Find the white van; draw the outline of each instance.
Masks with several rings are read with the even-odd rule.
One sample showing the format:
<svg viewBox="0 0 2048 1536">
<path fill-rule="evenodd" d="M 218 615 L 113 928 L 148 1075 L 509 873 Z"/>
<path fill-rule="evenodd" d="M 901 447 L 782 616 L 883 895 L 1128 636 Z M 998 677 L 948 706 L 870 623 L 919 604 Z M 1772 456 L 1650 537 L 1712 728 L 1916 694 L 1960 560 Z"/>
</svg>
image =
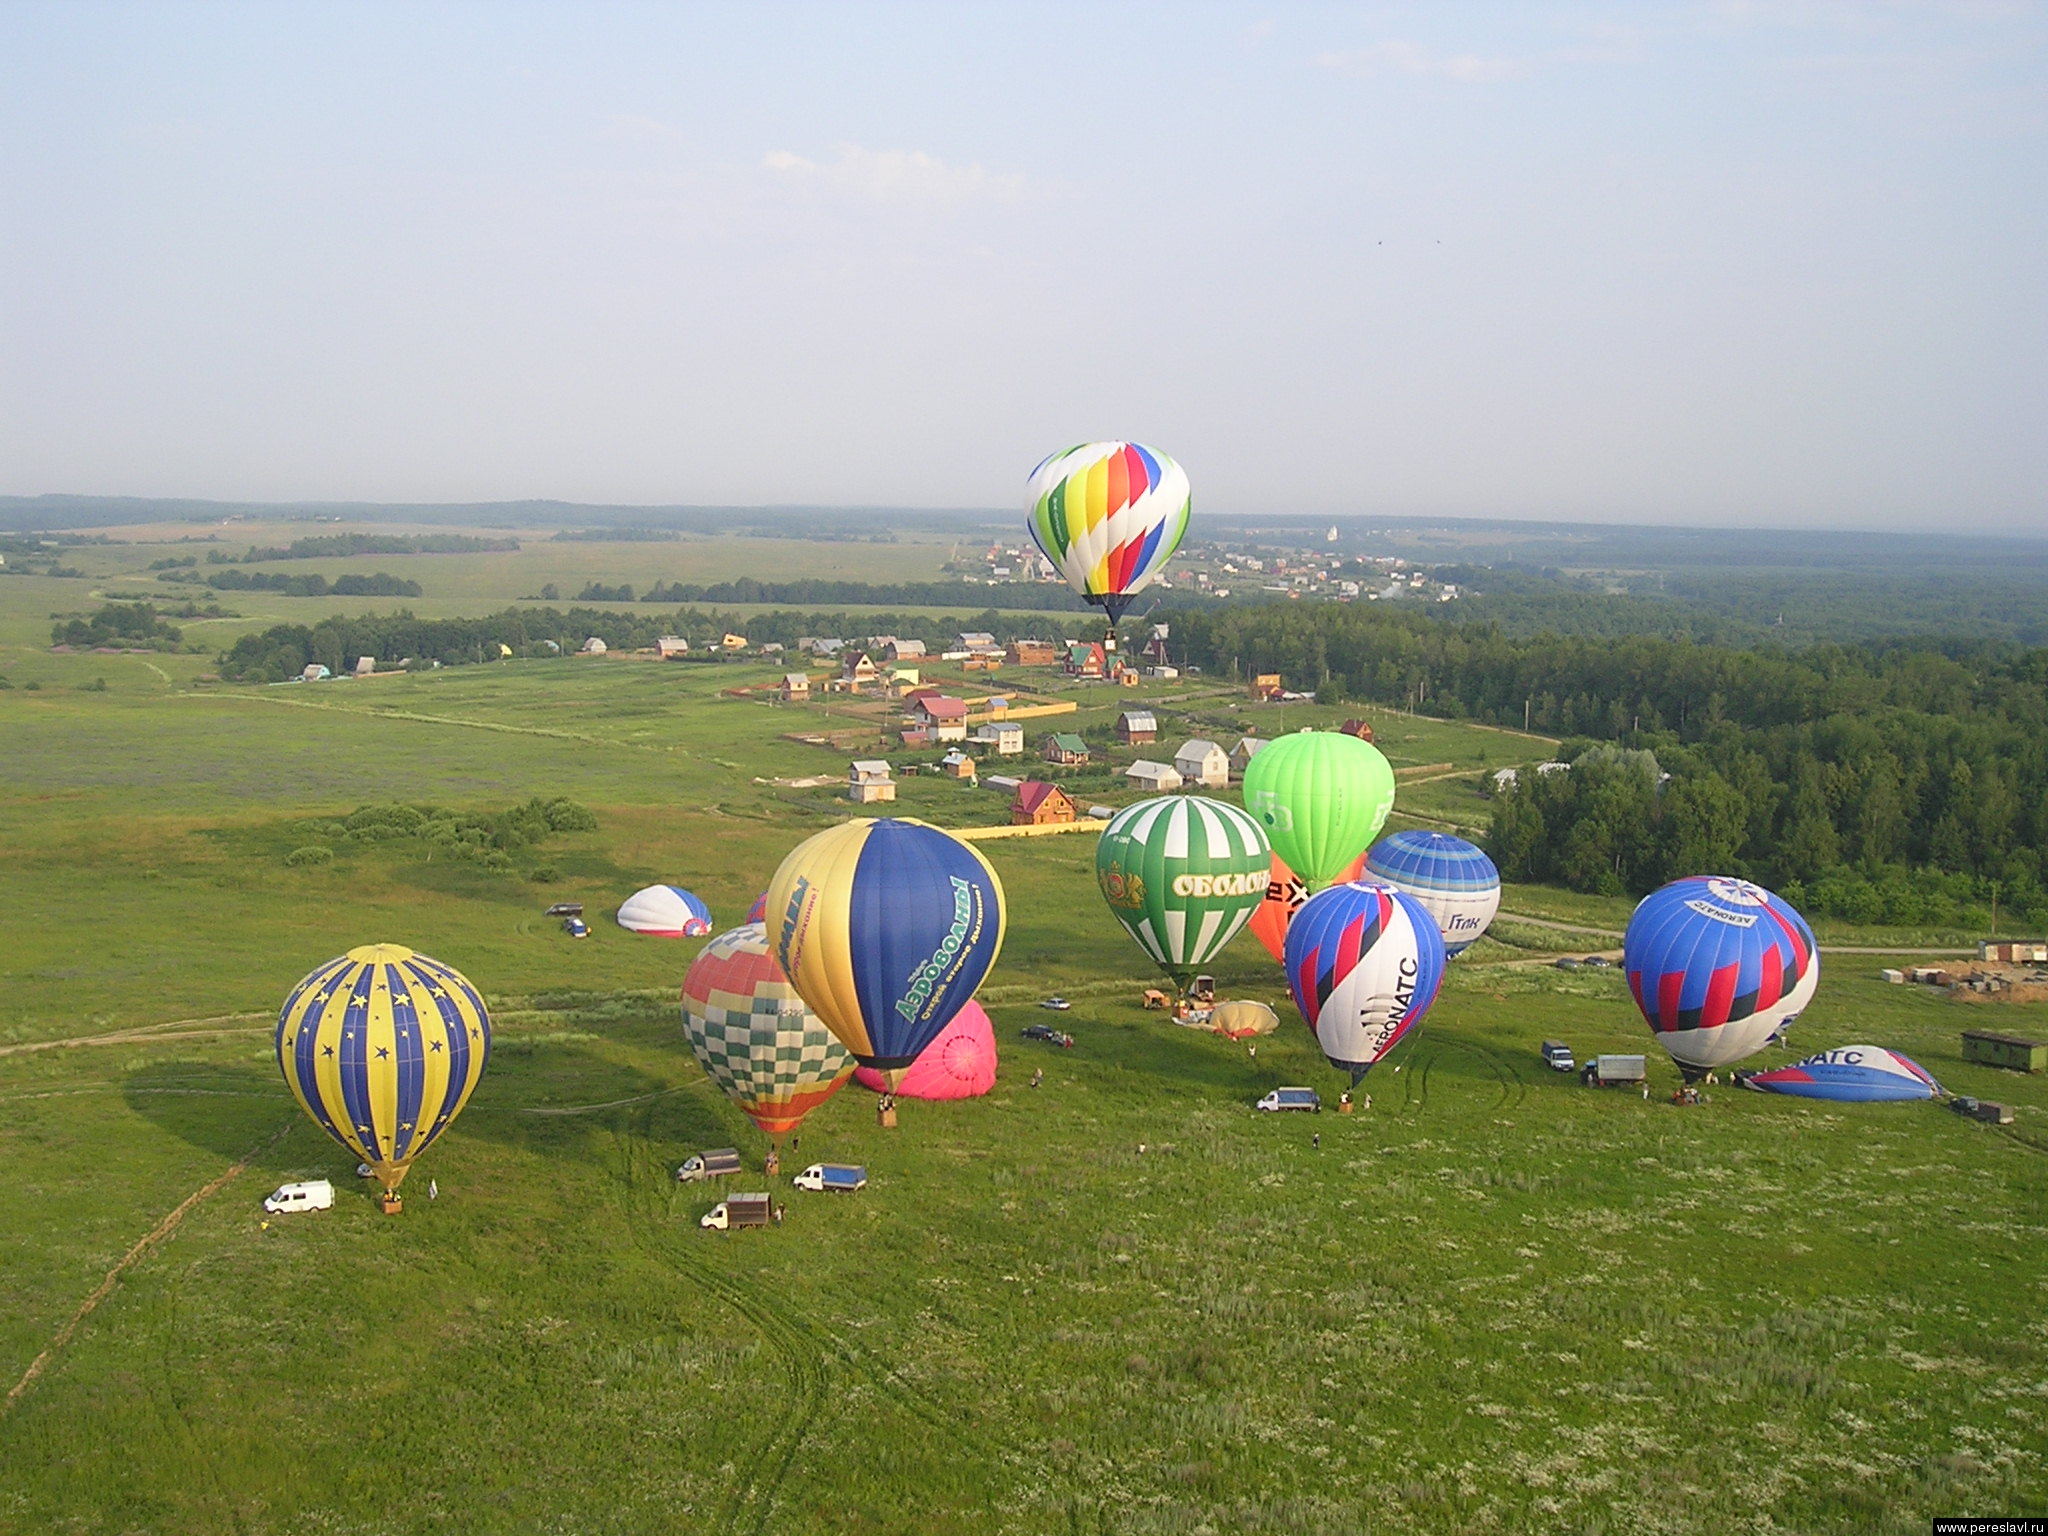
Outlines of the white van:
<svg viewBox="0 0 2048 1536">
<path fill-rule="evenodd" d="M 1321 1102 L 1318 1094 L 1313 1088 L 1294 1086 L 1274 1089 L 1255 1103 L 1255 1109 L 1264 1112 L 1297 1111 L 1320 1112 Z"/>
<path fill-rule="evenodd" d="M 285 1183 L 263 1201 L 264 1210 L 270 1214 L 331 1209 L 334 1203 L 333 1185 L 328 1179 Z"/>
</svg>

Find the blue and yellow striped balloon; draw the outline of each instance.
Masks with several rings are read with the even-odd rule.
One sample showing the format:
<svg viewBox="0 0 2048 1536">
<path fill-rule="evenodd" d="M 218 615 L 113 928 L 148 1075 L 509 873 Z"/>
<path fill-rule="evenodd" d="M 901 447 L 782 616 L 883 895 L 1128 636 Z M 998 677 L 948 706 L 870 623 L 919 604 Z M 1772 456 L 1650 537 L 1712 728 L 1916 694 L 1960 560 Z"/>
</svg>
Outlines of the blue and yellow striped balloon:
<svg viewBox="0 0 2048 1536">
<path fill-rule="evenodd" d="M 490 1027 L 482 997 L 468 980 L 451 967 L 399 945 L 360 946 L 312 971 L 293 988 L 280 1013 L 276 1042 L 279 1068 L 303 1108 L 327 1133 L 369 1166 L 388 1194 L 394 1196 L 410 1165 L 460 1113 L 481 1075 L 490 1051 Z"/>
<path fill-rule="evenodd" d="M 849 822 L 813 836 L 787 855 L 770 885 L 767 909 L 778 959 L 799 995 L 861 1064 L 889 1073 L 906 1070 L 972 996 L 1000 952 L 1005 922 L 1004 892 L 993 870 L 979 851 L 951 834 L 915 820 L 887 818 Z"/>
</svg>

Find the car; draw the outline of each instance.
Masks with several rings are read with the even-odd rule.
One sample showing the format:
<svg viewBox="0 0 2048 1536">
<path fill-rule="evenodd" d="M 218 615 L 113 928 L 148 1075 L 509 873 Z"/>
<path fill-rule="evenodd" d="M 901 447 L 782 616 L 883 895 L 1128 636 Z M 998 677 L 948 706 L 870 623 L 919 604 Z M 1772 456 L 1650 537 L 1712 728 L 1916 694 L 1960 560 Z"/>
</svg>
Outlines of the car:
<svg viewBox="0 0 2048 1536">
<path fill-rule="evenodd" d="M 1074 1043 L 1073 1037 L 1069 1034 L 1044 1024 L 1034 1024 L 1023 1028 L 1020 1032 L 1021 1038 L 1044 1041 L 1064 1048 L 1071 1048 Z"/>
<path fill-rule="evenodd" d="M 262 1202 L 266 1213 L 274 1215 L 290 1212 L 329 1210 L 334 1206 L 334 1190 L 330 1180 L 322 1179 L 284 1183 Z"/>
<path fill-rule="evenodd" d="M 1560 957 L 1553 962 L 1554 967 L 1561 970 L 1575 970 L 1581 968 L 1583 962 L 1571 957 Z"/>
<path fill-rule="evenodd" d="M 1590 955 L 1585 957 L 1581 963 L 1584 967 L 1599 968 L 1612 968 L 1614 961 L 1603 955 Z"/>
<path fill-rule="evenodd" d="M 572 938 L 585 938 L 589 936 L 590 930 L 587 924 L 579 917 L 564 917 L 562 924 L 563 931 Z"/>
<path fill-rule="evenodd" d="M 1281 1087 L 1270 1091 L 1255 1103 L 1254 1109 L 1263 1112 L 1299 1111 L 1320 1113 L 1321 1105 L 1320 1095 L 1313 1089 L 1306 1087 Z"/>
<path fill-rule="evenodd" d="M 583 902 L 560 902 L 550 905 L 543 914 L 549 917 L 581 917 L 585 908 Z"/>
<path fill-rule="evenodd" d="M 1069 1011 L 1073 1005 L 1062 996 L 1054 995 L 1042 1000 L 1039 1006 L 1046 1009 L 1057 1011 Z"/>
</svg>

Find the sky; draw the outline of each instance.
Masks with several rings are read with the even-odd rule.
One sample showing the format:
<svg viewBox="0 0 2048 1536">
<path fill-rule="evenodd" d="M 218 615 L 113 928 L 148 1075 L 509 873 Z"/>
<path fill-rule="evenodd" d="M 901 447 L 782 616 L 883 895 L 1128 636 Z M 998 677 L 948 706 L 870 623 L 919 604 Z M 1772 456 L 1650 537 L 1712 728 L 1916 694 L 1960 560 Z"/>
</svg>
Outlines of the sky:
<svg viewBox="0 0 2048 1536">
<path fill-rule="evenodd" d="M 2048 508 L 2048 7 L 2024 3 L 1154 4 L 192 4 L 0 3 L 0 491 L 236 499 L 1021 507 L 1026 476 L 1044 454 L 1091 438 L 1137 438 L 1183 462 L 1199 513 L 1514 517 L 1704 525 L 2041 530 Z"/>
</svg>

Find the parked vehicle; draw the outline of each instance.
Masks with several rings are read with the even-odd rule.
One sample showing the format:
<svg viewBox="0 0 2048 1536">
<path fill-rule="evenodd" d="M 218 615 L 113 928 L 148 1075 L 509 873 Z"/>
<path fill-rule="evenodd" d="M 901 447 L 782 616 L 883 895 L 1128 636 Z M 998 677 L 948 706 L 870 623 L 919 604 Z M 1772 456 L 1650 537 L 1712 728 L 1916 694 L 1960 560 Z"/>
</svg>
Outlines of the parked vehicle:
<svg viewBox="0 0 2048 1536">
<path fill-rule="evenodd" d="M 570 916 L 563 919 L 562 926 L 564 931 L 569 937 L 579 939 L 588 937 L 590 931 L 586 923 L 579 917 Z"/>
<path fill-rule="evenodd" d="M 675 1179 L 680 1183 L 694 1182 L 734 1175 L 742 1170 L 740 1155 L 736 1148 L 719 1148 L 702 1151 L 687 1158 L 675 1169 Z"/>
<path fill-rule="evenodd" d="M 270 1214 L 331 1209 L 334 1203 L 334 1191 L 331 1181 L 323 1179 L 283 1184 L 263 1201 L 263 1209 Z"/>
<path fill-rule="evenodd" d="M 1576 1070 L 1576 1065 L 1571 1047 L 1561 1042 L 1546 1039 L 1541 1045 L 1540 1050 L 1541 1058 L 1546 1066 L 1553 1070 L 1568 1073 Z"/>
<path fill-rule="evenodd" d="M 1072 1036 L 1049 1025 L 1037 1024 L 1024 1027 L 1020 1032 L 1021 1038 L 1044 1041 L 1064 1048 L 1071 1048 L 1075 1042 Z"/>
<path fill-rule="evenodd" d="M 1589 1061 L 1580 1073 L 1582 1084 L 1606 1087 L 1643 1084 L 1646 1080 L 1646 1058 L 1641 1055 L 1608 1055 L 1602 1054 Z"/>
<path fill-rule="evenodd" d="M 794 1188 L 812 1192 L 853 1192 L 864 1188 L 867 1183 L 867 1172 L 864 1166 L 821 1163 L 811 1165 L 793 1177 L 791 1182 Z"/>
<path fill-rule="evenodd" d="M 1319 1113 L 1322 1107 L 1319 1095 L 1313 1088 L 1294 1086 L 1273 1089 L 1255 1103 L 1254 1108 L 1262 1112 L 1303 1111 Z"/>
<path fill-rule="evenodd" d="M 772 1196 L 764 1192 L 732 1195 L 721 1201 L 700 1219 L 700 1227 L 721 1231 L 739 1228 L 768 1226 L 776 1218 Z"/>
<path fill-rule="evenodd" d="M 1588 955 L 1581 962 L 1583 966 L 1593 968 L 1612 968 L 1614 961 L 1603 955 Z"/>
<path fill-rule="evenodd" d="M 584 904 L 580 902 L 560 902 L 549 906 L 543 915 L 550 917 L 581 917 L 584 911 Z"/>
<path fill-rule="evenodd" d="M 1572 957 L 1560 957 L 1553 962 L 1554 968 L 1561 970 L 1575 970 L 1581 968 L 1582 962 Z"/>
<path fill-rule="evenodd" d="M 1043 999 L 1040 1005 L 1043 1008 L 1055 1011 L 1069 1011 L 1073 1005 L 1062 996 L 1054 995 Z"/>
<path fill-rule="evenodd" d="M 1996 1125 L 2011 1124 L 2014 1118 L 2011 1109 L 2004 1105 L 1960 1095 L 1949 1102 L 1951 1110 L 1966 1117 Z"/>
</svg>

